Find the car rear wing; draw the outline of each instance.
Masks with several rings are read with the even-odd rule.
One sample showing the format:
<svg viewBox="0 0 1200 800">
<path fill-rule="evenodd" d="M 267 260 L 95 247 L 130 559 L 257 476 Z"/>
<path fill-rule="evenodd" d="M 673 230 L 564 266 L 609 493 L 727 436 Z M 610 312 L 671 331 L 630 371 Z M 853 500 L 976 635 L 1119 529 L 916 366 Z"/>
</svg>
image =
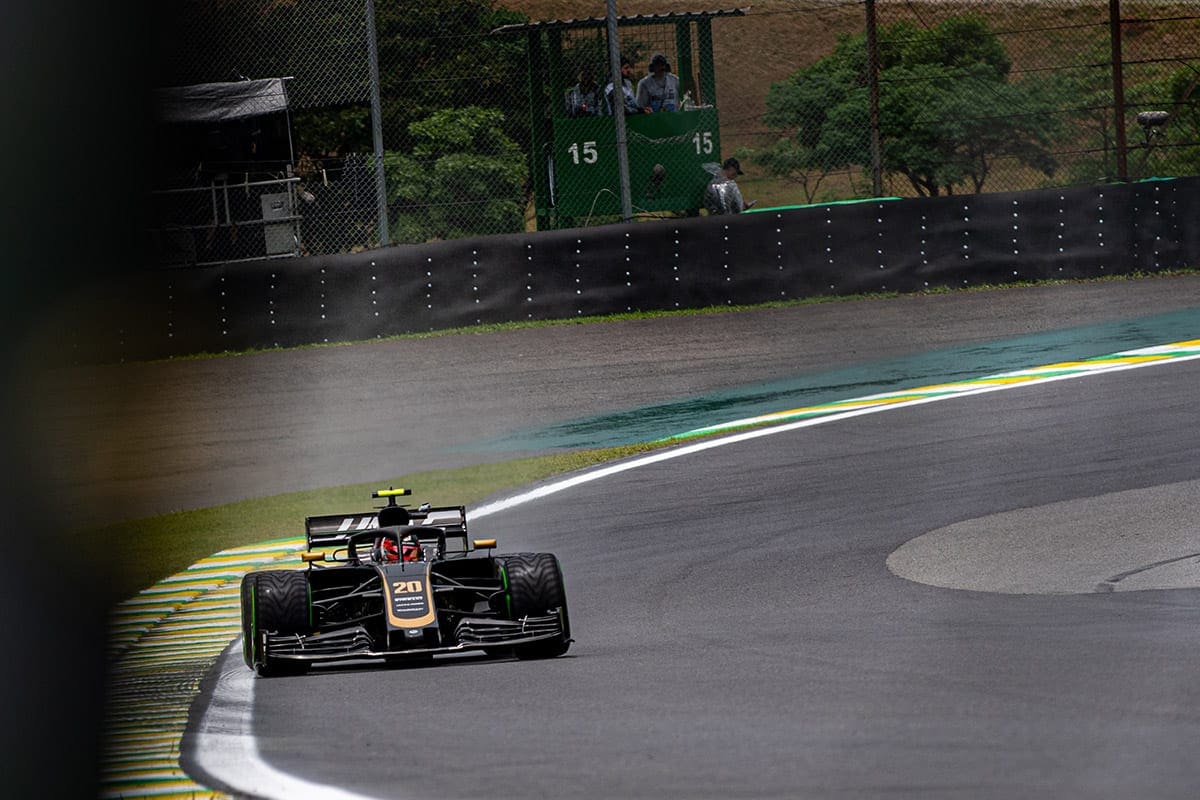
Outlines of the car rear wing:
<svg viewBox="0 0 1200 800">
<path fill-rule="evenodd" d="M 400 506 L 389 506 L 364 512 L 324 515 L 308 517 L 305 522 L 307 546 L 309 550 L 344 547 L 348 545 L 352 536 L 359 532 L 398 525 L 438 528 L 444 530 L 449 551 L 467 552 L 467 529 L 465 506 L 407 508 Z"/>
</svg>

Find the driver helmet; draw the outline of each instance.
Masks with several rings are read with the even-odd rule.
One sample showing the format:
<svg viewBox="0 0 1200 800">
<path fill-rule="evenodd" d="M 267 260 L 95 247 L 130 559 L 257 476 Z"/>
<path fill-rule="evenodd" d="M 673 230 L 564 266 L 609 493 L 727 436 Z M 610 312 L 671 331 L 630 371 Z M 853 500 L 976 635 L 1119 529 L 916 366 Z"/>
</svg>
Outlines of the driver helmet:
<svg viewBox="0 0 1200 800">
<path fill-rule="evenodd" d="M 384 536 L 382 540 L 380 552 L 380 557 L 383 562 L 398 562 L 400 559 L 400 552 L 397 546 L 396 539 L 390 536 Z"/>
<path fill-rule="evenodd" d="M 406 562 L 419 561 L 423 559 L 423 551 L 418 536 L 414 533 L 405 534 L 401 539 L 401 552 L 402 560 Z"/>
</svg>

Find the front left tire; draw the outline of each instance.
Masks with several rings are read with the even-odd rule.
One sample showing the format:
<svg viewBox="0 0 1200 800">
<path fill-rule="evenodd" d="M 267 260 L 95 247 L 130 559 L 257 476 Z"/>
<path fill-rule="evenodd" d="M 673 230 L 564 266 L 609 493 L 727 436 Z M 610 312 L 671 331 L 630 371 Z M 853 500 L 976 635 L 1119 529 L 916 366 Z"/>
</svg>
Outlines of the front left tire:
<svg viewBox="0 0 1200 800">
<path fill-rule="evenodd" d="M 252 572 L 243 577 L 241 591 L 244 659 L 262 677 L 304 673 L 308 671 L 309 663 L 276 658 L 272 657 L 266 646 L 266 632 L 285 634 L 306 634 L 312 631 L 312 617 L 310 593 L 307 575 L 303 571 L 283 570 Z"/>
</svg>

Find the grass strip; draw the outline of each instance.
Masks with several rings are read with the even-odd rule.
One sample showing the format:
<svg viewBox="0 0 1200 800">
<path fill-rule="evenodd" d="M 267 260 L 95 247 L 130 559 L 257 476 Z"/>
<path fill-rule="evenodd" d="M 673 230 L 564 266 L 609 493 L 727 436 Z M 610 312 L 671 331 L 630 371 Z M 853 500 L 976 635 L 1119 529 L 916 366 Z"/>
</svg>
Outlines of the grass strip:
<svg viewBox="0 0 1200 800">
<path fill-rule="evenodd" d="M 458 468 L 413 473 L 371 483 L 313 489 L 239 501 L 223 505 L 119 522 L 81 531 L 75 540 L 84 543 L 96 563 L 105 565 L 111 602 L 118 602 L 212 554 L 231 548 L 303 533 L 305 516 L 366 510 L 381 502 L 370 499 L 371 491 L 392 486 L 413 489 L 412 501 L 441 505 L 472 504 L 496 494 L 571 471 L 674 444 L 666 441 L 549 455 Z"/>
</svg>

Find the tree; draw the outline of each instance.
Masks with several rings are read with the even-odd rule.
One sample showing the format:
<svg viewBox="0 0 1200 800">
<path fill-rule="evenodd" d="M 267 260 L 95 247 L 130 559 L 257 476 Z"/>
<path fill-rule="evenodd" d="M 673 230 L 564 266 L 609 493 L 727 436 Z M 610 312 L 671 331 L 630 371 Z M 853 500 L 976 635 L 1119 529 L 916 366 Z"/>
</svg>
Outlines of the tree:
<svg viewBox="0 0 1200 800">
<path fill-rule="evenodd" d="M 1171 136 L 1175 147 L 1176 175 L 1200 175 L 1200 70 L 1190 65 L 1185 65 L 1172 74 L 1168 81 L 1167 93 L 1170 100 L 1171 126 Z"/>
<path fill-rule="evenodd" d="M 869 163 L 869 141 L 859 133 L 868 130 L 867 97 L 851 52 L 853 41 L 844 37 L 834 54 L 807 71 L 803 70 L 770 87 L 766 103 L 768 109 L 763 121 L 769 126 L 789 133 L 767 148 L 750 154 L 751 159 L 772 174 L 800 184 L 807 202 L 813 202 L 825 175 L 853 163 Z"/>
<path fill-rule="evenodd" d="M 1128 169 L 1130 178 L 1136 179 L 1154 176 L 1200 175 L 1200 70 L 1186 64 L 1163 79 L 1136 85 L 1127 91 L 1126 98 L 1130 113 L 1146 111 L 1165 111 L 1168 115 L 1165 122 L 1157 125 L 1130 124 L 1128 134 Z"/>
<path fill-rule="evenodd" d="M 955 17 L 927 30 L 904 22 L 879 29 L 881 165 L 886 173 L 904 176 L 920 196 L 952 192 L 960 185 L 981 192 L 998 159 L 1007 158 L 1050 175 L 1056 167 L 1050 148 L 1059 129 L 1048 86 L 1029 81 L 1010 83 L 1011 60 L 985 21 L 974 17 Z M 770 172 L 798 181 L 811 197 L 826 172 L 870 165 L 869 97 L 865 36 L 842 37 L 832 54 L 770 87 L 764 123 L 786 134 L 781 140 L 752 156 Z"/>
<path fill-rule="evenodd" d="M 528 84 L 524 40 L 514 36 L 494 36 L 491 32 L 502 25 L 528 21 L 526 16 L 493 6 L 492 0 L 423 0 L 420 4 L 398 0 L 376 0 L 376 12 L 384 136 L 387 149 L 405 151 L 413 148 L 412 123 L 426 119 L 439 110 L 475 106 L 495 108 L 502 112 L 502 126 L 509 137 L 518 142 L 529 142 Z"/>
<path fill-rule="evenodd" d="M 522 149 L 503 131 L 504 116 L 495 109 L 469 107 L 439 111 L 408 126 L 413 148 L 409 153 L 388 152 L 384 157 L 393 240 L 408 243 L 523 230 L 527 168 Z"/>
</svg>

